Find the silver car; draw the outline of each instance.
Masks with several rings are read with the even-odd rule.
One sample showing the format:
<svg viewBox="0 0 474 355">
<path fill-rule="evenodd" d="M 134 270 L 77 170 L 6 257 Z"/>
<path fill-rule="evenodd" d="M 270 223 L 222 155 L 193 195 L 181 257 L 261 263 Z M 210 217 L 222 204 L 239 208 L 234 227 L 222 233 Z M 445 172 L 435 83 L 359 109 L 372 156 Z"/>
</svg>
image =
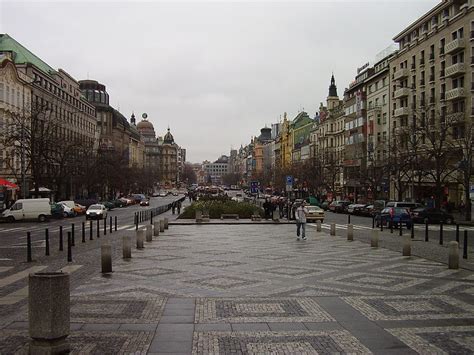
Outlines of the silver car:
<svg viewBox="0 0 474 355">
<path fill-rule="evenodd" d="M 87 209 L 86 214 L 86 220 L 91 219 L 106 219 L 107 217 L 107 208 L 102 204 L 93 204 Z"/>
</svg>

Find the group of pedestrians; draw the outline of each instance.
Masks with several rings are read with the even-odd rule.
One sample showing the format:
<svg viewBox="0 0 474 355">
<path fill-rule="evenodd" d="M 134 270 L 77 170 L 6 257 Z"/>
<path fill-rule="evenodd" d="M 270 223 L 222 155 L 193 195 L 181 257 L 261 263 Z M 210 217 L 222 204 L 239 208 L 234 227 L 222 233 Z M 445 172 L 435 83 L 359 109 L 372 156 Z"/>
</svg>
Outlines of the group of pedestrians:
<svg viewBox="0 0 474 355">
<path fill-rule="evenodd" d="M 180 214 L 181 208 L 181 201 L 174 201 L 172 204 L 172 214 L 174 215 L 177 208 L 177 213 Z"/>
</svg>

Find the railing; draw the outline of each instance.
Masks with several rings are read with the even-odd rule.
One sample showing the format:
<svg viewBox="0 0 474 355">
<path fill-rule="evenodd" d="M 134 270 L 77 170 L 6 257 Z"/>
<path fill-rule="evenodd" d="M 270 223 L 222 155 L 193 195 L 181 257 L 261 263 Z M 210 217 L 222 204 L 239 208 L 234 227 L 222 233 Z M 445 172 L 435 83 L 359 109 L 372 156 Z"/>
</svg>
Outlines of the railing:
<svg viewBox="0 0 474 355">
<path fill-rule="evenodd" d="M 409 108 L 407 107 L 402 107 L 394 110 L 394 115 L 395 117 L 406 116 L 409 114 Z"/>
<path fill-rule="evenodd" d="M 446 100 L 452 100 L 466 96 L 465 95 L 465 93 L 464 88 L 455 88 L 446 92 Z"/>
<path fill-rule="evenodd" d="M 464 73 L 466 71 L 465 64 L 463 63 L 457 63 L 445 68 L 445 72 L 447 77 L 448 77 Z"/>
<path fill-rule="evenodd" d="M 397 98 L 408 96 L 410 94 L 410 90 L 407 88 L 400 88 L 394 92 L 394 96 L 395 100 Z"/>
<path fill-rule="evenodd" d="M 463 38 L 459 38 L 447 43 L 445 47 L 446 54 L 448 54 L 464 48 L 465 47 L 465 43 Z"/>
<path fill-rule="evenodd" d="M 408 74 L 408 69 L 404 68 L 395 72 L 393 77 L 395 81 L 403 78 L 408 77 L 409 73 Z"/>
</svg>

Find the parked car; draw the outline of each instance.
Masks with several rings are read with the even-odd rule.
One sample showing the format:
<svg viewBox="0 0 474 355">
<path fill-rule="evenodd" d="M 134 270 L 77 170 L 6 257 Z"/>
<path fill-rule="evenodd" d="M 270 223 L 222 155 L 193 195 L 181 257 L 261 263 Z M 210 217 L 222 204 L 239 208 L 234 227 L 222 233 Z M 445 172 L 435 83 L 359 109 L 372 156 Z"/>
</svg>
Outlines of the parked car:
<svg viewBox="0 0 474 355">
<path fill-rule="evenodd" d="M 326 211 L 327 211 L 330 203 L 329 201 L 325 201 L 321 203 L 321 208 Z"/>
<path fill-rule="evenodd" d="M 374 205 L 372 204 L 370 205 L 365 205 L 361 210 L 360 208 L 359 214 L 362 216 L 372 217 L 375 216 L 376 213 L 374 209 Z"/>
<path fill-rule="evenodd" d="M 347 213 L 355 215 L 360 215 L 360 211 L 367 205 L 365 204 L 351 204 L 347 206 Z"/>
<path fill-rule="evenodd" d="M 37 220 L 42 223 L 51 217 L 51 209 L 50 202 L 48 198 L 39 198 L 37 199 L 20 199 L 15 202 L 10 208 L 5 210 L 1 215 L 1 219 L 10 222 L 14 222 L 20 220 Z"/>
<path fill-rule="evenodd" d="M 386 207 L 379 213 L 375 217 L 375 223 L 378 228 L 381 224 L 388 227 L 392 222 L 394 227 L 405 224 L 409 230 L 412 226 L 412 220 L 410 212 L 407 208 L 397 207 Z"/>
<path fill-rule="evenodd" d="M 114 204 L 114 207 L 119 208 L 123 207 L 127 205 L 126 202 L 125 202 L 120 199 L 116 199 L 109 201 Z"/>
<path fill-rule="evenodd" d="M 63 216 L 66 217 L 75 217 L 76 215 L 76 213 L 74 209 L 68 206 L 69 205 L 64 202 L 66 201 L 59 201 L 61 202 L 57 202 L 63 206 Z"/>
<path fill-rule="evenodd" d="M 149 206 L 150 204 L 148 199 L 144 199 L 146 200 L 142 200 L 140 203 L 140 206 Z"/>
<path fill-rule="evenodd" d="M 123 197 L 119 199 L 125 206 L 128 206 L 133 204 L 134 200 L 130 199 L 132 198 Z"/>
<path fill-rule="evenodd" d="M 307 206 L 308 211 L 307 220 L 308 222 L 313 221 L 317 221 L 319 220 L 322 224 L 324 221 L 325 215 L 324 210 L 317 206 Z"/>
<path fill-rule="evenodd" d="M 450 214 L 443 210 L 432 208 L 417 208 L 412 211 L 412 219 L 414 223 L 435 223 L 454 224 L 454 217 Z"/>
<path fill-rule="evenodd" d="M 104 205 L 107 209 L 107 210 L 111 210 L 115 208 L 115 204 L 109 201 L 105 201 L 97 203 L 100 204 Z"/>
<path fill-rule="evenodd" d="M 82 215 L 86 213 L 87 208 L 84 206 L 80 204 L 76 203 L 75 204 L 74 211 L 75 211 L 77 215 Z"/>
<path fill-rule="evenodd" d="M 167 195 L 168 194 L 164 191 L 162 191 L 159 193 L 159 197 L 166 197 Z"/>
<path fill-rule="evenodd" d="M 54 219 L 55 218 L 59 219 L 64 217 L 64 209 L 62 204 L 56 203 L 52 203 L 51 206 L 51 215 Z"/>
<path fill-rule="evenodd" d="M 91 219 L 106 219 L 108 214 L 106 206 L 103 204 L 95 204 L 90 206 L 86 212 L 86 220 Z"/>
<path fill-rule="evenodd" d="M 386 203 L 385 207 L 397 207 L 406 208 L 410 211 L 412 211 L 414 209 L 419 208 L 422 206 L 418 203 L 412 202 L 408 202 L 390 201 Z"/>
<path fill-rule="evenodd" d="M 339 200 L 331 202 L 331 203 L 328 208 L 331 211 L 337 213 L 345 213 L 347 210 L 347 206 L 351 204 L 351 202 L 349 201 L 344 201 Z"/>
</svg>

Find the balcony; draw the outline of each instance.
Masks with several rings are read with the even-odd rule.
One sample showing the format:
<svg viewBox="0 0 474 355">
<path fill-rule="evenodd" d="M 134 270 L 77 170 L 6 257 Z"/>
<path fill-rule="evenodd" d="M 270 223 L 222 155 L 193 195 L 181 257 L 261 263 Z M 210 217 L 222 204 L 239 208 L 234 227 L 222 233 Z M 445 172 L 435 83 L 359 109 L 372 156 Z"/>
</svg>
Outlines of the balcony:
<svg viewBox="0 0 474 355">
<path fill-rule="evenodd" d="M 465 42 L 463 38 L 458 38 L 460 39 L 457 39 L 447 43 L 445 47 L 445 51 L 447 55 L 448 54 L 456 52 L 456 51 L 464 49 L 465 45 Z"/>
<path fill-rule="evenodd" d="M 410 89 L 406 88 L 400 88 L 394 92 L 394 97 L 395 99 L 408 96 L 410 93 Z"/>
<path fill-rule="evenodd" d="M 465 92 L 464 88 L 460 87 L 461 88 L 455 88 L 446 92 L 446 100 L 454 100 L 456 99 L 465 97 Z"/>
<path fill-rule="evenodd" d="M 394 73 L 394 80 L 400 80 L 400 79 L 408 77 L 409 73 L 408 69 L 404 68 L 399 70 Z"/>
<path fill-rule="evenodd" d="M 407 107 L 403 107 L 394 110 L 394 116 L 397 117 L 408 116 L 409 112 L 409 108 Z"/>
<path fill-rule="evenodd" d="M 448 122 L 459 122 L 464 121 L 465 115 L 465 113 L 461 112 L 455 112 L 457 113 L 453 113 L 446 115 L 446 117 Z"/>
<path fill-rule="evenodd" d="M 368 107 L 368 111 L 381 111 L 382 107 L 380 104 L 375 104 L 373 105 L 369 105 Z"/>
<path fill-rule="evenodd" d="M 457 75 L 464 74 L 466 70 L 465 65 L 464 63 L 458 63 L 447 67 L 445 71 L 447 77 L 452 77 Z"/>
</svg>

